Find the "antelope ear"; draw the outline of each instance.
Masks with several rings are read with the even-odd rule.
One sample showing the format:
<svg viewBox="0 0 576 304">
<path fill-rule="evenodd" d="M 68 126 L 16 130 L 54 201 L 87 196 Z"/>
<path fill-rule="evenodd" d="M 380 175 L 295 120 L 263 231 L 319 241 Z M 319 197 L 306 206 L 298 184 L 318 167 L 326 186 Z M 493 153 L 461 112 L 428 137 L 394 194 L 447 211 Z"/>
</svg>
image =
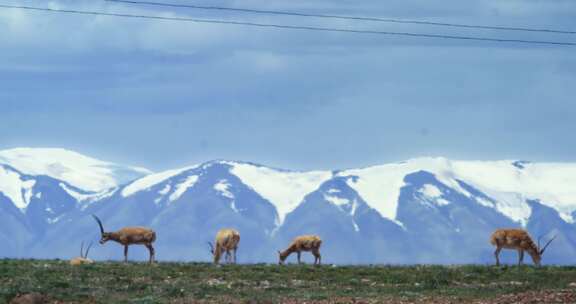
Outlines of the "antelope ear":
<svg viewBox="0 0 576 304">
<path fill-rule="evenodd" d="M 278 250 L 278 252 L 277 250 L 278 254 L 281 254 L 281 251 Z"/>
</svg>

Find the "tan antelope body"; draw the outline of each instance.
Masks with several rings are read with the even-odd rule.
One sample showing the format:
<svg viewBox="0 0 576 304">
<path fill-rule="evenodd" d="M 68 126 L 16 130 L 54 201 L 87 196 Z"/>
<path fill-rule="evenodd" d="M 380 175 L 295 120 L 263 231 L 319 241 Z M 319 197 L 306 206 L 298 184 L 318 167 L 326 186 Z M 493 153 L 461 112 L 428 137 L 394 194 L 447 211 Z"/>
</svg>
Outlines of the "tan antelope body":
<svg viewBox="0 0 576 304">
<path fill-rule="evenodd" d="M 554 240 L 555 236 L 540 250 L 539 237 L 538 244 L 535 244 L 529 234 L 524 229 L 498 229 L 491 235 L 490 242 L 492 245 L 496 246 L 496 250 L 494 253 L 496 260 L 496 265 L 500 265 L 499 254 L 502 249 L 514 249 L 518 251 L 519 257 L 518 265 L 523 264 L 524 251 L 528 252 L 534 263 L 539 266 L 544 252 L 548 245 Z"/>
<path fill-rule="evenodd" d="M 105 232 L 102 223 L 99 218 L 94 215 L 93 216 L 100 228 L 101 236 L 100 244 L 103 244 L 110 240 L 117 242 L 124 246 L 124 261 L 127 262 L 128 248 L 129 245 L 145 245 L 149 251 L 150 256 L 149 260 L 150 264 L 154 262 L 155 254 L 154 248 L 152 244 L 156 241 L 156 233 L 152 229 L 145 227 L 125 227 L 115 232 Z"/>
<path fill-rule="evenodd" d="M 313 235 L 304 235 L 295 238 L 286 250 L 282 251 L 283 252 L 278 251 L 279 257 L 279 264 L 283 264 L 287 257 L 294 252 L 298 253 L 297 254 L 298 263 L 301 263 L 301 251 L 309 251 L 314 255 L 315 259 L 314 264 L 321 264 L 321 255 L 319 251 L 322 243 L 322 241 L 319 236 Z"/>
<path fill-rule="evenodd" d="M 226 228 L 218 231 L 215 242 L 215 247 L 209 242 L 210 249 L 214 259 L 214 263 L 218 264 L 221 257 L 222 253 L 226 252 L 225 260 L 229 263 L 236 263 L 236 254 L 239 242 L 240 242 L 240 235 L 238 231 L 234 229 Z M 233 252 L 233 254 L 230 253 Z"/>
<path fill-rule="evenodd" d="M 76 257 L 70 260 L 70 265 L 75 266 L 83 265 L 88 264 L 92 264 L 95 262 L 87 257 L 90 249 L 92 245 L 92 243 L 89 244 L 85 253 L 83 251 L 83 241 L 81 244 L 80 254 L 81 253 L 79 257 Z"/>
</svg>

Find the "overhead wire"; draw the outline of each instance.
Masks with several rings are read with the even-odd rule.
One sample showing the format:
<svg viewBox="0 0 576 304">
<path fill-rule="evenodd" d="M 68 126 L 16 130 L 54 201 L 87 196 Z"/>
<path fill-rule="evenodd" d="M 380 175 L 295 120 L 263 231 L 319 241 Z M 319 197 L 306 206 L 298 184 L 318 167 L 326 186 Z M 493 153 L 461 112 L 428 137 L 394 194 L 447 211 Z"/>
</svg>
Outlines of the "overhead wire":
<svg viewBox="0 0 576 304">
<path fill-rule="evenodd" d="M 189 4 L 181 4 L 147 1 L 123 0 L 105 0 L 108 2 L 112 2 L 130 4 L 158 6 L 164 7 L 183 8 L 210 10 L 231 11 L 249 13 L 293 16 L 338 19 L 349 20 L 378 22 L 397 23 L 408 24 L 427 25 L 476 29 L 502 30 L 513 31 L 539 32 L 561 34 L 576 34 L 576 31 L 542 28 L 518 27 L 483 25 L 464 24 L 441 22 L 387 18 L 343 15 L 321 14 L 288 11 L 270 10 L 265 10 L 246 8 L 240 8 L 217 6 L 212 6 Z"/>
<path fill-rule="evenodd" d="M 559 41 L 528 40 L 520 39 L 492 38 L 469 36 L 452 35 L 436 34 L 429 34 L 409 32 L 396 32 L 388 31 L 366 30 L 349 29 L 328 27 L 306 26 L 279 24 L 250 22 L 242 21 L 211 19 L 204 19 L 184 17 L 173 17 L 123 13 L 66 9 L 27 6 L 21 5 L 10 5 L 0 4 L 0 8 L 17 9 L 57 13 L 65 13 L 72 14 L 119 17 L 156 20 L 175 21 L 216 24 L 248 26 L 273 29 L 286 29 L 316 31 L 329 32 L 336 32 L 356 34 L 367 34 L 393 36 L 399 36 L 442 39 L 448 39 L 514 43 L 549 45 L 572 46 L 576 46 L 576 43 Z"/>
</svg>

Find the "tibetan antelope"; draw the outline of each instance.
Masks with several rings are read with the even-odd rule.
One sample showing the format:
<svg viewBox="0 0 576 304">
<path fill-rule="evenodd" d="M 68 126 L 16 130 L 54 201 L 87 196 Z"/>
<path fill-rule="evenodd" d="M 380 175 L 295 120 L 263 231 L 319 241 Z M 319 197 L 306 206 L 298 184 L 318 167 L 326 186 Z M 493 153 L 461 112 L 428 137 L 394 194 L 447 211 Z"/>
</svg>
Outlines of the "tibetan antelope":
<svg viewBox="0 0 576 304">
<path fill-rule="evenodd" d="M 83 251 L 83 246 L 84 242 L 81 243 L 80 253 L 81 253 L 79 257 L 74 258 L 70 260 L 70 265 L 75 266 L 86 264 L 91 264 L 95 262 L 87 257 L 90 249 L 92 245 L 92 242 L 89 244 L 87 248 L 85 254 Z"/>
<path fill-rule="evenodd" d="M 291 253 L 296 252 L 297 254 L 298 263 L 301 263 L 301 251 L 311 251 L 315 258 L 314 265 L 321 264 L 321 256 L 319 251 L 322 243 L 322 241 L 319 236 L 313 235 L 304 235 L 295 238 L 292 242 L 287 249 L 282 252 L 278 250 L 279 258 L 279 264 L 282 265 L 286 259 Z"/>
<path fill-rule="evenodd" d="M 527 251 L 531 257 L 535 265 L 540 266 L 541 259 L 544 252 L 550 243 L 554 240 L 556 236 L 552 237 L 542 249 L 540 246 L 540 241 L 541 237 L 538 238 L 538 244 L 536 245 L 526 231 L 521 229 L 497 229 L 491 236 L 490 243 L 496 247 L 496 251 L 494 253 L 496 260 L 496 266 L 500 265 L 499 254 L 502 248 L 509 249 L 517 249 L 519 256 L 518 265 L 523 264 L 524 251 Z"/>
<path fill-rule="evenodd" d="M 155 253 L 153 245 L 156 239 L 156 233 L 152 229 L 144 227 L 125 227 L 115 232 L 105 232 L 101 221 L 96 215 L 92 215 L 99 225 L 101 233 L 101 237 L 100 244 L 103 244 L 110 240 L 117 242 L 124 246 L 124 262 L 127 262 L 128 246 L 138 244 L 146 246 L 150 253 L 149 264 L 154 262 Z"/>
<path fill-rule="evenodd" d="M 222 254 L 224 252 L 226 253 L 225 260 L 229 263 L 236 263 L 236 253 L 240 239 L 240 235 L 239 232 L 233 229 L 222 229 L 217 232 L 215 243 L 215 249 L 211 242 L 208 242 L 213 259 L 214 263 L 218 264 Z M 233 252 L 233 256 L 231 255 L 231 251 Z"/>
</svg>

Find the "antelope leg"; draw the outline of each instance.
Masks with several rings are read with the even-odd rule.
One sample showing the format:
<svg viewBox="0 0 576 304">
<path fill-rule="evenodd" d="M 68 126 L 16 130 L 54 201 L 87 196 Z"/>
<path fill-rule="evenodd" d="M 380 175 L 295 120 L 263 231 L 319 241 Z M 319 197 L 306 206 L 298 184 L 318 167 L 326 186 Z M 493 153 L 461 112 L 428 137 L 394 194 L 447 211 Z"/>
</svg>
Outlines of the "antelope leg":
<svg viewBox="0 0 576 304">
<path fill-rule="evenodd" d="M 499 266 L 500 264 L 499 258 L 499 254 L 502 248 L 501 247 L 497 247 L 497 248 L 494 253 L 496 261 L 496 266 Z"/>
<path fill-rule="evenodd" d="M 150 265 L 151 264 L 154 262 L 155 258 L 155 251 L 152 245 L 151 244 L 147 244 L 146 247 L 148 248 L 150 256 L 149 261 Z"/>
</svg>

